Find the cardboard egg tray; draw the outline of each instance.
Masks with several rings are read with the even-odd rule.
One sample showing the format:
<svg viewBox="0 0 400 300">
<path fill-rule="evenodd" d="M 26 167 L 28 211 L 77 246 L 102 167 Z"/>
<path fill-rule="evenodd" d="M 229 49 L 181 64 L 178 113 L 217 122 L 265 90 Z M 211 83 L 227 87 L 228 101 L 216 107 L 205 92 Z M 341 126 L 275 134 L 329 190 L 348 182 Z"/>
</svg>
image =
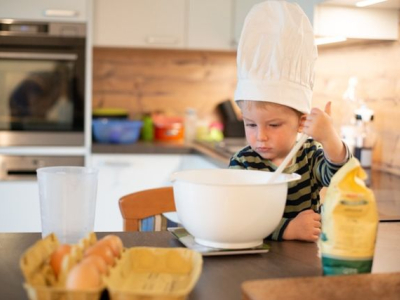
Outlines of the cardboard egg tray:
<svg viewBox="0 0 400 300">
<path fill-rule="evenodd" d="M 51 255 L 57 248 L 60 244 L 56 236 L 51 234 L 37 242 L 24 253 L 20 260 L 20 267 L 25 279 L 24 287 L 30 300 L 53 300 L 57 299 L 61 300 L 98 300 L 104 287 L 95 290 L 85 291 L 69 291 L 65 289 L 65 284 L 68 273 L 72 268 L 76 264 L 82 259 L 84 251 L 89 247 L 97 242 L 97 236 L 91 232 L 88 236 L 80 240 L 78 244 L 72 245 L 70 254 L 66 255 L 61 268 L 60 273 L 57 279 L 49 263 Z"/>
<path fill-rule="evenodd" d="M 113 268 L 108 276 L 104 278 L 105 283 L 113 300 L 144 300 L 150 299 L 177 300 L 186 299 L 188 295 L 193 288 L 199 278 L 202 268 L 202 258 L 201 254 L 192 250 L 184 248 L 162 248 L 140 247 L 135 247 L 129 249 L 123 253 L 115 268 Z"/>
<path fill-rule="evenodd" d="M 59 276 L 57 280 L 49 263 L 50 256 L 60 244 L 54 233 L 37 242 L 24 253 L 20 260 L 20 267 L 25 279 L 24 287 L 30 300 L 99 300 L 106 287 L 112 300 L 148 300 L 152 299 L 175 300 L 186 299 L 196 283 L 201 273 L 202 265 L 202 257 L 200 253 L 184 248 L 166 248 L 136 247 L 125 249 L 115 265 L 110 271 L 108 275 L 103 277 L 104 286 L 91 290 L 73 291 L 65 289 L 65 284 L 68 273 L 83 257 L 83 253 L 87 248 L 96 243 L 97 239 L 95 234 L 91 233 L 77 244 L 72 246 L 70 254 L 64 258 Z"/>
</svg>

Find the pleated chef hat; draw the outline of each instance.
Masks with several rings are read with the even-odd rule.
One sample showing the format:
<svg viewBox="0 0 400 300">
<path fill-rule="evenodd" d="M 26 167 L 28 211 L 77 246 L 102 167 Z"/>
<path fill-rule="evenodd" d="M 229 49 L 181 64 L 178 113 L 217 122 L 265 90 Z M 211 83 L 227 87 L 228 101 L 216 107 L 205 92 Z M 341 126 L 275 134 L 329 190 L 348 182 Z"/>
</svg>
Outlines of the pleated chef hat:
<svg viewBox="0 0 400 300">
<path fill-rule="evenodd" d="M 318 55 L 314 40 L 314 33 L 308 18 L 297 4 L 283 1 L 265 1 L 254 6 L 246 17 L 239 42 L 237 56 L 237 68 L 238 80 L 235 95 L 235 100 L 250 100 L 272 102 L 288 106 L 305 113 L 310 113 L 314 76 L 314 64 Z"/>
</svg>

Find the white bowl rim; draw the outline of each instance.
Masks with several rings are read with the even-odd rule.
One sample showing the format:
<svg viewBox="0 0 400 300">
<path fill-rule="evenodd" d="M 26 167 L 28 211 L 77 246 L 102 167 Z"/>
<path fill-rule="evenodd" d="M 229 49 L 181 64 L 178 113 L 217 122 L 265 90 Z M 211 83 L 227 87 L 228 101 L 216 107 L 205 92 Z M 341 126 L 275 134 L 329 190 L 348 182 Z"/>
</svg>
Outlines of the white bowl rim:
<svg viewBox="0 0 400 300">
<path fill-rule="evenodd" d="M 265 182 L 265 183 L 234 183 L 235 184 L 227 183 L 223 184 L 219 183 L 210 183 L 194 182 L 188 179 L 180 178 L 180 174 L 196 172 L 222 171 L 222 172 L 230 170 L 228 172 L 235 171 L 258 172 L 260 172 L 272 174 L 273 172 L 259 170 L 234 169 L 194 169 L 190 170 L 177 171 L 171 174 L 170 179 L 172 182 L 179 181 L 195 184 L 213 186 L 256 186 L 273 185 L 284 184 L 290 182 L 299 180 L 301 177 L 301 175 L 294 173 L 288 174 L 283 172 L 274 182 L 270 183 Z M 283 181 L 278 179 L 283 176 L 287 179 Z M 266 178 L 266 182 L 267 180 L 269 178 Z"/>
</svg>

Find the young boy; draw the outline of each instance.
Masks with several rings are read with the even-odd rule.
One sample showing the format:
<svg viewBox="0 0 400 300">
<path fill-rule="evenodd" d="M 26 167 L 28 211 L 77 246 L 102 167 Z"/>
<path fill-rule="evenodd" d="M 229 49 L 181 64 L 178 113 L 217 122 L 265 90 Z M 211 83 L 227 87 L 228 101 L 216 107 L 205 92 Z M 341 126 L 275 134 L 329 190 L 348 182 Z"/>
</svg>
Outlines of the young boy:
<svg viewBox="0 0 400 300">
<path fill-rule="evenodd" d="M 323 111 L 317 108 L 310 109 L 313 83 L 313 68 L 317 55 L 312 29 L 308 19 L 298 5 L 280 1 L 266 1 L 253 7 L 246 19 L 239 44 L 237 61 L 238 65 L 238 83 L 234 98 L 242 112 L 248 146 L 236 153 L 231 159 L 229 168 L 253 169 L 274 172 L 295 144 L 298 134 L 302 132 L 312 137 L 306 141 L 293 160 L 284 168 L 284 173 L 296 173 L 302 176 L 299 181 L 290 183 L 284 214 L 280 223 L 272 235 L 273 240 L 293 240 L 316 241 L 320 235 L 321 219 L 319 214 L 320 206 L 319 193 L 323 186 L 328 186 L 333 175 L 348 159 L 349 153 L 347 146 L 341 141 L 332 124 L 330 116 L 331 104 L 328 103 Z"/>
</svg>

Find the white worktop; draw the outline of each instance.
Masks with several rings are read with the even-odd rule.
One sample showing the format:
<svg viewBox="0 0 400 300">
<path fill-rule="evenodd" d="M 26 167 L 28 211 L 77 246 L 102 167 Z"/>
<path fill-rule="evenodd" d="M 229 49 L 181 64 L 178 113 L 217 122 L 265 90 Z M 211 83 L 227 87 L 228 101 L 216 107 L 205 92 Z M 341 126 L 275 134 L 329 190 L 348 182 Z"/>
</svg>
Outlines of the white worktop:
<svg viewBox="0 0 400 300">
<path fill-rule="evenodd" d="M 372 268 L 372 273 L 381 273 L 396 272 L 400 272 L 400 222 L 383 222 L 379 223 L 377 239 L 375 251 L 374 260 Z"/>
</svg>

